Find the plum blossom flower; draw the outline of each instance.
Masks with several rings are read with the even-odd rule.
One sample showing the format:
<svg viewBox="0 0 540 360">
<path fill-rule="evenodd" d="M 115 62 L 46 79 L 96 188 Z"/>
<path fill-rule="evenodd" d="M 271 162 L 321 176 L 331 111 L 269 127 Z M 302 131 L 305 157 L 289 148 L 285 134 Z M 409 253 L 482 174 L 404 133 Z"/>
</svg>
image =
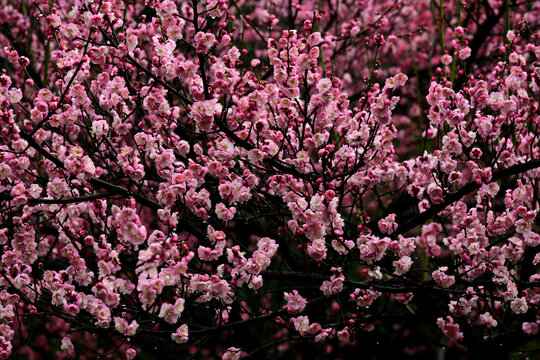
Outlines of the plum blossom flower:
<svg viewBox="0 0 540 360">
<path fill-rule="evenodd" d="M 522 325 L 522 330 L 528 335 L 535 335 L 537 334 L 539 330 L 539 326 L 538 323 L 524 322 Z"/>
<path fill-rule="evenodd" d="M 214 34 L 210 33 L 199 32 L 194 36 L 196 52 L 201 53 L 207 53 L 211 48 L 214 44 L 216 40 Z"/>
<path fill-rule="evenodd" d="M 226 352 L 222 355 L 222 360 L 238 360 L 240 359 L 241 353 L 240 349 L 239 349 L 235 347 L 229 347 Z"/>
<path fill-rule="evenodd" d="M 214 120 L 214 116 L 220 114 L 222 110 L 222 105 L 218 103 L 216 99 L 212 99 L 214 100 L 209 100 L 196 102 L 192 105 L 191 114 L 192 118 L 196 121 L 199 127 L 203 131 L 210 131 Z"/>
<path fill-rule="evenodd" d="M 463 334 L 460 330 L 459 324 L 454 323 L 453 318 L 449 316 L 445 318 L 437 318 L 437 324 L 438 326 L 448 338 L 452 341 L 461 341 L 463 338 Z"/>
<path fill-rule="evenodd" d="M 440 287 L 447 288 L 451 286 L 455 283 L 455 277 L 450 275 L 445 274 L 445 273 L 448 269 L 448 267 L 444 266 L 446 267 L 441 267 L 437 270 L 432 273 L 433 278 L 437 283 Z"/>
<path fill-rule="evenodd" d="M 510 304 L 510 306 L 512 310 L 515 314 L 523 314 L 527 312 L 528 308 L 527 302 L 525 298 L 523 297 L 518 297 L 520 298 L 515 298 Z"/>
<path fill-rule="evenodd" d="M 74 346 L 72 343 L 70 338 L 66 336 L 62 338 L 60 349 L 68 353 L 69 354 L 74 354 L 75 350 L 74 351 Z"/>
<path fill-rule="evenodd" d="M 386 217 L 386 218 L 382 219 L 378 222 L 378 226 L 380 231 L 387 234 L 391 234 L 392 233 L 397 229 L 398 225 L 395 221 L 396 218 L 396 214 L 391 214 Z"/>
<path fill-rule="evenodd" d="M 398 275 L 402 275 L 408 272 L 413 262 L 410 256 L 403 256 L 403 257 L 398 260 L 399 261 L 394 261 L 393 264 L 395 268 L 395 273 Z"/>
<path fill-rule="evenodd" d="M 131 348 L 126 350 L 126 358 L 127 360 L 131 360 L 135 358 L 137 354 L 137 351 L 135 349 Z"/>
<path fill-rule="evenodd" d="M 306 316 L 300 316 L 295 318 L 291 318 L 291 322 L 293 323 L 295 329 L 302 335 L 306 334 L 308 332 L 310 323 L 309 322 L 309 318 Z"/>
<path fill-rule="evenodd" d="M 297 290 L 292 290 L 292 292 L 290 293 L 284 292 L 284 297 L 287 302 L 286 306 L 285 304 L 285 309 L 286 307 L 288 313 L 293 314 L 293 315 L 301 313 L 304 309 L 307 302 L 305 298 L 304 298 L 299 294 Z"/>
<path fill-rule="evenodd" d="M 188 328 L 187 324 L 183 324 L 173 333 L 171 335 L 172 340 L 176 343 L 179 344 L 187 343 L 189 334 L 188 332 Z"/>
<path fill-rule="evenodd" d="M 486 313 L 480 314 L 479 319 L 482 324 L 489 328 L 495 327 L 497 326 L 497 322 L 489 312 L 484 312 Z"/>
<path fill-rule="evenodd" d="M 176 323 L 176 322 L 178 318 L 177 314 L 176 314 L 173 309 L 175 307 L 171 304 L 167 303 L 163 303 L 160 309 L 159 317 L 164 319 L 168 323 L 172 324 Z"/>
</svg>

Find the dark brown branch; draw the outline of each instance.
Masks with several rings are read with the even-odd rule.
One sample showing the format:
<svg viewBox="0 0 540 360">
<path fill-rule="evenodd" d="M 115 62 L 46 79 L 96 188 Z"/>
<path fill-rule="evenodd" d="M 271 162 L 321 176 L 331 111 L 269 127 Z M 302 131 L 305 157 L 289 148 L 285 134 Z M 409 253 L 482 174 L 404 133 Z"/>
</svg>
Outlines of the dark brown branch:
<svg viewBox="0 0 540 360">
<path fill-rule="evenodd" d="M 0 33 L 6 36 L 6 37 L 11 44 L 14 50 L 20 55 L 30 59 L 29 55 L 21 44 L 16 40 L 8 26 L 4 24 L 0 29 Z M 33 80 L 35 85 L 39 88 L 43 88 L 43 82 L 42 80 L 36 71 L 32 66 L 28 66 L 24 68 L 28 74 Z"/>
<path fill-rule="evenodd" d="M 474 38 L 472 40 L 469 45 L 471 52 L 471 56 L 466 60 L 465 67 L 469 72 L 471 66 L 476 62 L 479 51 L 483 44 L 486 43 L 487 38 L 492 35 L 493 30 L 505 13 L 505 6 L 503 2 L 497 13 L 491 12 L 491 14 L 488 14 L 488 18 L 476 29 Z M 465 72 L 461 76 L 457 78 L 454 84 L 454 89 L 460 89 L 467 79 L 465 74 L 467 73 Z M 490 10 L 489 5 L 485 5 L 489 8 Z"/>
<path fill-rule="evenodd" d="M 50 153 L 36 142 L 30 135 L 25 132 L 21 130 L 19 133 L 22 138 L 27 141 L 29 145 L 37 150 L 42 156 L 46 158 L 52 162 L 58 167 L 62 169 L 66 169 L 62 161 Z"/>
<path fill-rule="evenodd" d="M 102 192 L 104 193 L 90 194 L 92 195 L 81 196 L 66 198 L 57 199 L 37 198 L 38 199 L 32 198 L 27 198 L 28 203 L 33 204 L 68 204 L 84 202 L 99 199 L 110 197 L 114 193 L 110 192 Z M 5 200 L 3 199 L 11 200 L 14 198 L 12 195 L 6 194 L 0 194 L 0 199 Z"/>
<path fill-rule="evenodd" d="M 400 222 L 398 218 L 398 227 L 395 235 L 402 234 L 424 223 L 453 203 L 459 200 L 470 193 L 479 189 L 482 185 L 474 182 L 470 182 L 458 190 L 452 193 L 448 193 L 444 198 L 443 202 L 439 204 L 435 204 L 425 211 L 408 220 Z M 540 167 L 540 159 L 534 159 L 525 163 L 521 163 L 498 171 L 493 174 L 491 181 L 495 181 L 506 177 L 515 175 Z"/>
<path fill-rule="evenodd" d="M 114 194 L 115 193 L 134 198 L 136 200 L 142 205 L 156 211 L 163 208 L 160 204 L 137 193 L 131 191 L 121 186 L 113 184 L 103 180 L 99 179 L 90 179 L 89 181 L 95 186 L 99 186 L 108 189 L 110 193 Z M 178 224 L 183 228 L 188 231 L 195 236 L 200 239 L 204 239 L 206 236 L 198 229 L 190 223 L 186 218 L 180 217 L 178 220 Z"/>
</svg>

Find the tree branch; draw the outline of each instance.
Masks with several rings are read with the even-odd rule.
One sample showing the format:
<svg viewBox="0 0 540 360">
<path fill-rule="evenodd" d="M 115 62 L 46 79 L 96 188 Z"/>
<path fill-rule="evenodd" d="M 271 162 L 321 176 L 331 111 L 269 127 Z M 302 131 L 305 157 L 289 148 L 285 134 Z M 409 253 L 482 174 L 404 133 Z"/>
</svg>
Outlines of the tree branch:
<svg viewBox="0 0 540 360">
<path fill-rule="evenodd" d="M 402 234 L 425 222 L 446 208 L 446 207 L 462 198 L 468 194 L 480 188 L 484 184 L 478 184 L 474 182 L 470 182 L 458 190 L 445 196 L 443 202 L 439 204 L 435 204 L 425 211 L 405 221 L 398 221 L 398 227 L 394 235 Z M 498 171 L 493 174 L 491 182 L 507 177 L 515 175 L 540 167 L 540 159 L 534 159 L 525 163 L 520 163 Z"/>
</svg>

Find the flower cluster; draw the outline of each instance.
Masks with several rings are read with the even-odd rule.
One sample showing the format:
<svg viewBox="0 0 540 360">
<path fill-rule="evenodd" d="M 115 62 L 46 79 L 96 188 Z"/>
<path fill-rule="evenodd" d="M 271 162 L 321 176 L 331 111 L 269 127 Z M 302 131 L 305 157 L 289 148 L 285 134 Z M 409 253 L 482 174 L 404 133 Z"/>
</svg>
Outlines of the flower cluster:
<svg viewBox="0 0 540 360">
<path fill-rule="evenodd" d="M 434 357 L 446 351 L 439 343 L 476 356 L 529 348 L 540 327 L 540 129 L 540 7 L 536 2 L 392 0 L 371 1 L 173 0 L 122 1 L 114 0 L 0 0 L 0 360 L 16 356 L 69 358 L 91 356 L 133 359 L 142 352 L 145 358 L 297 358 L 301 356 L 347 358 L 361 349 L 368 357 L 415 355 Z"/>
</svg>

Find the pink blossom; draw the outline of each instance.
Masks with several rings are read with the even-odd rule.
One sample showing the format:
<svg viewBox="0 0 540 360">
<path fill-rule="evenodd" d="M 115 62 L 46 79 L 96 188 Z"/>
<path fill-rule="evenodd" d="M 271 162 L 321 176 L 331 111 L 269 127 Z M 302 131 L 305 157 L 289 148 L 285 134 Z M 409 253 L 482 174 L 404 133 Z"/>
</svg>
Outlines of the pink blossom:
<svg viewBox="0 0 540 360">
<path fill-rule="evenodd" d="M 69 337 L 63 337 L 62 340 L 61 344 L 60 349 L 68 353 L 69 354 L 74 354 L 74 347 Z"/>
<path fill-rule="evenodd" d="M 233 347 L 229 347 L 226 352 L 222 355 L 222 360 L 236 360 L 240 359 L 241 353 L 240 349 Z"/>
<path fill-rule="evenodd" d="M 535 335 L 537 334 L 539 329 L 539 325 L 537 323 L 525 322 L 522 324 L 522 328 L 525 334 L 526 333 L 528 335 Z"/>
<path fill-rule="evenodd" d="M 215 41 L 215 37 L 213 34 L 209 33 L 198 32 L 195 36 L 194 38 L 195 42 L 196 51 L 200 53 L 205 53 L 209 51 L 212 46 L 213 46 Z"/>
<path fill-rule="evenodd" d="M 527 302 L 525 298 L 521 297 L 522 298 L 515 298 L 510 304 L 510 306 L 513 312 L 517 314 L 523 314 L 527 312 L 528 308 Z"/>
<path fill-rule="evenodd" d="M 395 273 L 399 275 L 402 275 L 408 272 L 413 262 L 409 256 L 403 256 L 403 257 L 398 260 L 399 261 L 394 261 L 393 264 L 395 268 Z"/>
<path fill-rule="evenodd" d="M 187 342 L 188 340 L 188 328 L 187 324 L 182 324 L 171 336 L 172 340 L 178 344 L 182 344 Z"/>
<path fill-rule="evenodd" d="M 438 326 L 448 338 L 452 341 L 461 341 L 463 338 L 463 334 L 460 330 L 459 324 L 454 323 L 453 318 L 449 317 L 448 315 L 445 319 L 441 318 L 437 318 L 437 324 Z"/>
<path fill-rule="evenodd" d="M 306 299 L 299 295 L 298 291 L 297 290 L 294 290 L 290 293 L 284 292 L 284 297 L 287 302 L 286 306 L 285 307 L 289 313 L 293 315 L 301 313 L 304 309 L 307 303 Z"/>
<path fill-rule="evenodd" d="M 291 322 L 293 323 L 294 327 L 300 334 L 300 335 L 304 335 L 309 329 L 309 320 L 307 316 L 300 316 L 295 318 L 291 318 Z"/>
<path fill-rule="evenodd" d="M 380 231 L 384 233 L 390 234 L 394 232 L 397 228 L 398 224 L 395 222 L 396 216 L 396 214 L 390 214 L 385 218 L 380 220 L 378 224 L 379 228 Z"/>
<path fill-rule="evenodd" d="M 445 272 L 449 269 L 446 267 L 442 267 L 432 273 L 433 278 L 437 283 L 440 287 L 447 288 L 451 286 L 455 283 L 455 277 L 450 275 L 445 274 Z"/>
</svg>

